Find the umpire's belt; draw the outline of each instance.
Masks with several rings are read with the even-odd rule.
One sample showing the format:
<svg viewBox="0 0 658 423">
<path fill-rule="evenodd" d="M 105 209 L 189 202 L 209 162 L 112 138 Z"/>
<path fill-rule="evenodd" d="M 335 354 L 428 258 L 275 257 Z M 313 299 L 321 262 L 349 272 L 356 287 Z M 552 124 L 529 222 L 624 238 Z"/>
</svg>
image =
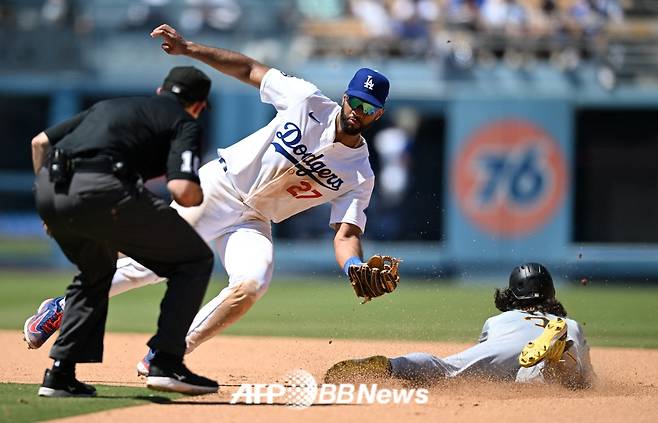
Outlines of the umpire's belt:
<svg viewBox="0 0 658 423">
<path fill-rule="evenodd" d="M 124 162 L 120 161 L 115 161 L 112 157 L 102 156 L 101 157 L 87 158 L 72 158 L 70 161 L 70 169 L 72 173 L 78 172 L 83 173 L 101 173 L 114 174 L 118 176 L 127 176 L 130 174 Z"/>
</svg>

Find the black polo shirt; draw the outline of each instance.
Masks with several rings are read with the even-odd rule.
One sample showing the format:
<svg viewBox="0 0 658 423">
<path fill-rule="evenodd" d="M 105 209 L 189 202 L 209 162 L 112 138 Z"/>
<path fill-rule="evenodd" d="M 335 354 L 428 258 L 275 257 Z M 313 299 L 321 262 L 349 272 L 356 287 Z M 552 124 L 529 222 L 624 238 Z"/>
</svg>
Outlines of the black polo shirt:
<svg viewBox="0 0 658 423">
<path fill-rule="evenodd" d="M 110 156 L 119 161 L 123 161 L 131 171 L 139 174 L 145 180 L 166 174 L 167 180 L 182 179 L 199 182 L 198 171 L 201 149 L 201 128 L 198 122 L 186 112 L 174 94 L 165 93 L 152 97 L 129 97 L 106 100 L 97 103 L 87 110 L 45 131 L 51 144 L 65 151 L 73 157 L 83 157 Z"/>
</svg>

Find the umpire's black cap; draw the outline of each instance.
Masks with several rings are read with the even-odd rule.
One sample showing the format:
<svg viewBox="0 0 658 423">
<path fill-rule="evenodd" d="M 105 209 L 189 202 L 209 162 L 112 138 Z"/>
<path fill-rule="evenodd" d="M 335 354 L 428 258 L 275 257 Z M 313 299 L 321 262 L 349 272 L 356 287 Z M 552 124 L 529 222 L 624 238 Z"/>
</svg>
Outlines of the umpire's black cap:
<svg viewBox="0 0 658 423">
<path fill-rule="evenodd" d="M 538 263 L 526 263 L 513 269 L 510 275 L 509 282 L 509 288 L 516 299 L 521 300 L 531 300 L 544 301 L 555 297 L 555 291 L 552 278 L 547 269 L 542 265 Z"/>
<path fill-rule="evenodd" d="M 170 91 L 186 101 L 194 102 L 199 101 L 207 101 L 211 85 L 211 81 L 205 73 L 198 69 L 192 66 L 179 66 L 171 69 L 164 81 L 162 87 L 166 91 Z"/>
</svg>

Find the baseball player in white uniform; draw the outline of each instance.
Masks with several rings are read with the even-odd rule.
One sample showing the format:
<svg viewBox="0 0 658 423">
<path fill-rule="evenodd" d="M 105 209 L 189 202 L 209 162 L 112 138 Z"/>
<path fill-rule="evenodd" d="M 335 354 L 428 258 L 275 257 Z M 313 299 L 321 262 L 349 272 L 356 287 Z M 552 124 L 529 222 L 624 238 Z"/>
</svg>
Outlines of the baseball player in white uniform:
<svg viewBox="0 0 658 423">
<path fill-rule="evenodd" d="M 326 203 L 331 203 L 330 225 L 336 230 L 334 241 L 336 259 L 347 275 L 349 267 L 362 264 L 361 235 L 365 229 L 367 208 L 374 185 L 374 175 L 368 160 L 369 152 L 361 132 L 382 116 L 390 82 L 379 72 L 365 68 L 358 70 L 349 84 L 340 105 L 326 97 L 311 83 L 285 74 L 238 53 L 188 42 L 168 25 L 161 25 L 150 34 L 163 39 L 162 47 L 167 53 L 192 57 L 259 89 L 261 101 L 273 105 L 277 111 L 275 118 L 266 126 L 227 148 L 218 150 L 219 158 L 208 163 L 198 170 L 205 199 L 199 207 L 185 207 L 172 203 L 183 218 L 193 226 L 206 242 L 214 244 L 229 278 L 228 286 L 199 311 L 187 334 L 187 353 L 191 352 L 200 344 L 239 319 L 267 290 L 273 271 L 273 248 L 270 222 L 278 222 L 312 207 Z M 25 338 L 30 348 L 39 348 L 58 327 L 65 299 L 60 297 L 44 301 L 35 315 L 27 320 L 24 327 Z M 163 279 L 130 258 L 121 258 L 110 291 L 110 297 Z M 149 355 L 138 366 L 140 373 L 147 373 Z"/>
<path fill-rule="evenodd" d="M 495 291 L 495 305 L 502 313 L 488 319 L 485 323 L 479 339 L 479 344 L 443 359 L 426 353 L 414 353 L 392 358 L 378 356 L 342 361 L 331 367 L 325 375 L 325 383 L 344 383 L 391 377 L 404 379 L 423 384 L 435 383 L 443 379 L 466 376 L 486 378 L 492 380 L 525 382 L 556 382 L 574 388 L 590 387 L 594 377 L 588 346 L 581 327 L 575 320 L 566 318 L 566 311 L 560 302 L 555 299 L 555 292 L 551 276 L 545 267 L 536 263 L 529 263 L 516 267 L 511 273 L 508 288 Z"/>
</svg>

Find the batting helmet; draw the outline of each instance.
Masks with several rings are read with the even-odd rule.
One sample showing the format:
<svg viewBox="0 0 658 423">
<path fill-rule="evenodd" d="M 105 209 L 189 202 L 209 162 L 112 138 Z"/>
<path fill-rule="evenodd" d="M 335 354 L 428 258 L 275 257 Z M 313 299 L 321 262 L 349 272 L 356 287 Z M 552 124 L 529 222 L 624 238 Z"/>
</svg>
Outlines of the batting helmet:
<svg viewBox="0 0 658 423">
<path fill-rule="evenodd" d="M 552 278 L 549 272 L 543 265 L 536 263 L 526 263 L 513 269 L 510 275 L 509 282 L 509 288 L 515 298 L 521 300 L 529 300 L 534 299 L 542 301 L 556 297 Z"/>
</svg>

